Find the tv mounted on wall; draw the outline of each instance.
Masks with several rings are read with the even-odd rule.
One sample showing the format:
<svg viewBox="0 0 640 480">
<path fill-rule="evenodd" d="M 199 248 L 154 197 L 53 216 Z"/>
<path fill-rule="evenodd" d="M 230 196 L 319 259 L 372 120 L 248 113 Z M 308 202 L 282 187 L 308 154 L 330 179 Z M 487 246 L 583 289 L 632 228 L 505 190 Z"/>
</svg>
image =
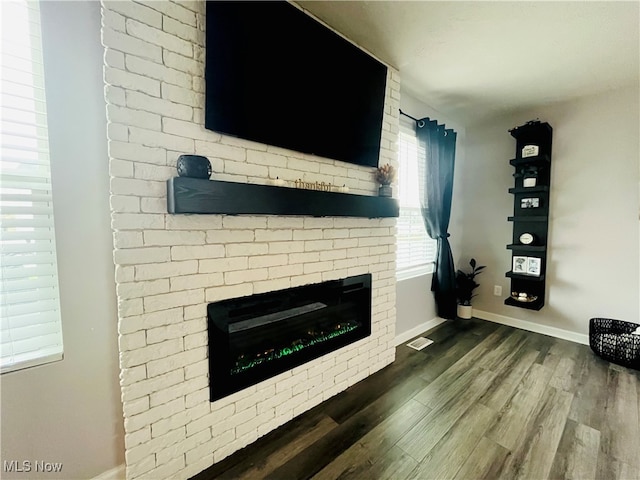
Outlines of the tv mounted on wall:
<svg viewBox="0 0 640 480">
<path fill-rule="evenodd" d="M 209 2 L 206 9 L 205 127 L 211 130 L 267 144 L 365 166 L 378 166 L 387 72 L 386 66 L 289 3 L 285 2 Z"/>
</svg>

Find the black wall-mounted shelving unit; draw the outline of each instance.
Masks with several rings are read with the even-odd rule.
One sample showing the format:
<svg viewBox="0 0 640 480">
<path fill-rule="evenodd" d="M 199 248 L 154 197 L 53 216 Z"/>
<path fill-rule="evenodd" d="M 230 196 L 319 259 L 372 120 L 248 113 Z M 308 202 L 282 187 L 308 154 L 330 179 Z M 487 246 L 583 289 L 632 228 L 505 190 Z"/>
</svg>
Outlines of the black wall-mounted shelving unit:
<svg viewBox="0 0 640 480">
<path fill-rule="evenodd" d="M 246 214 L 253 215 L 258 214 L 312 216 L 318 217 L 329 216 L 378 218 L 399 216 L 398 201 L 392 198 L 291 188 L 276 186 L 240 183 L 183 177 L 175 177 L 167 180 L 167 202 L 168 212 L 174 214 L 224 214 L 235 215 Z"/>
<path fill-rule="evenodd" d="M 526 293 L 528 298 L 537 297 L 534 301 L 518 301 L 510 295 L 504 302 L 507 305 L 539 311 L 545 304 L 548 237 L 551 160 L 553 128 L 548 124 L 537 121 L 532 121 L 509 131 L 516 141 L 516 157 L 509 162 L 514 168 L 515 187 L 509 189 L 509 193 L 513 195 L 514 203 L 513 216 L 507 217 L 513 226 L 512 242 L 506 246 L 512 253 L 511 270 L 506 273 L 511 282 L 510 292 Z M 539 259 L 539 274 L 513 272 L 514 256 Z M 532 168 L 537 169 L 536 186 L 525 186 L 523 173 Z M 530 145 L 538 146 L 538 155 L 522 158 L 523 148 Z M 521 236 L 527 232 L 535 238 L 531 244 L 522 243 Z M 530 202 L 525 199 L 537 199 L 537 207 L 524 207 L 536 201 Z"/>
</svg>

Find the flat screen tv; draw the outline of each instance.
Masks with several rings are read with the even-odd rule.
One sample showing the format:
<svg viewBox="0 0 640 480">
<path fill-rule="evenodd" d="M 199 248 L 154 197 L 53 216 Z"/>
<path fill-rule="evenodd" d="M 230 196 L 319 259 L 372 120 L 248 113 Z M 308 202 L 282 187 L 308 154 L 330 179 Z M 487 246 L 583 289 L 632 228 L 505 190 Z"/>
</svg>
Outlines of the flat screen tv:
<svg viewBox="0 0 640 480">
<path fill-rule="evenodd" d="M 289 149 L 365 166 L 378 166 L 387 70 L 383 64 L 287 2 L 218 2 L 208 1 L 206 13 L 205 127 L 210 130 Z"/>
</svg>

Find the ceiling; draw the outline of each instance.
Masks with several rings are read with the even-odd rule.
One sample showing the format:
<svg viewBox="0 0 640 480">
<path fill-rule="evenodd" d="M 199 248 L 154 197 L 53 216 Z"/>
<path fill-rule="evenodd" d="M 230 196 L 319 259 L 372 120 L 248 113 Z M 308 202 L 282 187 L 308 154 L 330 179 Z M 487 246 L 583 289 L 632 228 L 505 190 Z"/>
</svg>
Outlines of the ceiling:
<svg viewBox="0 0 640 480">
<path fill-rule="evenodd" d="M 400 71 L 402 90 L 451 118 L 465 124 L 473 123 L 492 115 L 597 93 L 630 85 L 638 85 L 640 69 L 640 2 L 600 2 L 490 1 L 297 1 L 300 6 L 382 60 Z"/>
</svg>

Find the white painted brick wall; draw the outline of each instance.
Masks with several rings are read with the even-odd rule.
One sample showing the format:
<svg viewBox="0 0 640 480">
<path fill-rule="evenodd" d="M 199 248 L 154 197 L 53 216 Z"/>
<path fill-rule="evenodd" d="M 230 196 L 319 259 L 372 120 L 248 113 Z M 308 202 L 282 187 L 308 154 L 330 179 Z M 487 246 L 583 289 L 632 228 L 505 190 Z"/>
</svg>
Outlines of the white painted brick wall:
<svg viewBox="0 0 640 480">
<path fill-rule="evenodd" d="M 167 215 L 165 180 L 175 175 L 176 158 L 181 154 L 200 154 L 210 158 L 216 179 L 265 184 L 277 176 L 290 183 L 300 179 L 348 186 L 353 194 L 377 194 L 372 169 L 210 132 L 203 127 L 204 77 L 204 1 L 120 1 L 103 1 L 103 43 L 105 47 L 105 91 L 111 183 L 111 203 L 118 302 L 122 401 L 124 414 L 127 479 L 188 478 L 392 362 L 395 313 L 395 219 L 198 215 Z M 361 273 L 373 274 L 372 336 L 215 402 L 209 402 L 206 303 L 340 278 Z M 400 78 L 396 71 L 389 69 L 380 162 L 396 164 Z"/>
</svg>

